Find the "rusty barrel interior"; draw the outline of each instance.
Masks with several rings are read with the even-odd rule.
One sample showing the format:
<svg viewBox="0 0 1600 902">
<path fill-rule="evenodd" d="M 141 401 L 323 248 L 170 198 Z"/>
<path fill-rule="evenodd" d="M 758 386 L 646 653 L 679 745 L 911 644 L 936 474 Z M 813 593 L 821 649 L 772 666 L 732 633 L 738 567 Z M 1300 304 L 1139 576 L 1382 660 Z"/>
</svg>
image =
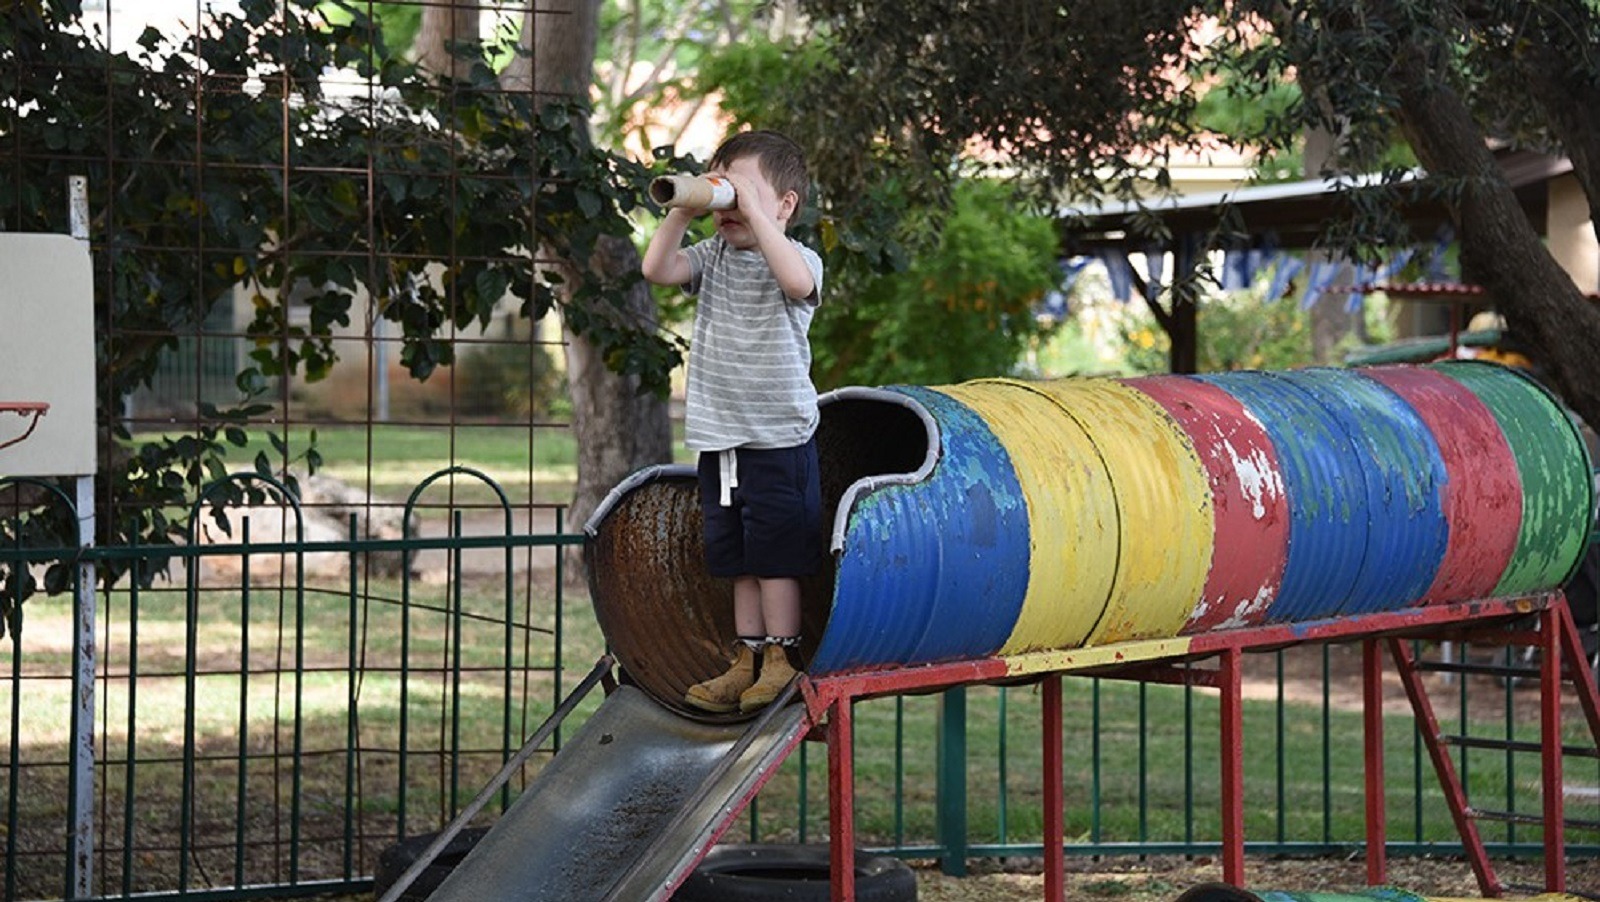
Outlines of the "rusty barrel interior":
<svg viewBox="0 0 1600 902">
<path fill-rule="evenodd" d="M 813 674 L 899 667 L 1368 613 L 1555 588 L 1572 574 L 1594 516 L 1591 462 L 1581 436 L 1553 396 L 1524 375 L 1482 363 L 1435 366 L 1030 382 L 996 378 L 943 387 L 848 388 L 824 395 L 817 435 L 829 553 L 820 572 L 803 581 L 802 654 Z M 696 477 L 688 465 L 643 470 L 612 491 L 587 525 L 586 557 L 596 617 L 627 678 L 669 708 L 700 717 L 682 703 L 684 689 L 725 669 L 734 640 L 731 583 L 705 573 Z"/>
<path fill-rule="evenodd" d="M 717 674 L 726 666 L 736 634 L 733 621 L 731 581 L 710 576 L 705 569 L 696 476 L 691 466 L 669 466 L 648 470 L 636 488 L 621 487 L 596 515 L 601 527 L 592 529 L 584 554 L 596 616 L 626 678 L 669 707 L 706 720 L 735 719 L 708 715 L 681 704 L 687 687 Z M 825 525 L 832 526 L 842 497 L 851 486 L 874 477 L 902 477 L 922 469 L 929 456 L 929 426 L 912 407 L 865 392 L 846 390 L 834 393 L 824 407 L 817 434 Z M 802 659 L 811 661 L 828 623 L 838 559 L 829 553 L 818 573 L 803 581 Z"/>
</svg>

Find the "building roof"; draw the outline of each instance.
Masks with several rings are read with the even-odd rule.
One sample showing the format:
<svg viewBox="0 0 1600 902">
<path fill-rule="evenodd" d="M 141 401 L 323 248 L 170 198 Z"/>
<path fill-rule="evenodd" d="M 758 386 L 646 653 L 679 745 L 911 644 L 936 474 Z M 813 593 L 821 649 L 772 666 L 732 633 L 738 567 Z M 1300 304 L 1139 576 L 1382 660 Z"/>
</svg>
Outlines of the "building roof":
<svg viewBox="0 0 1600 902">
<path fill-rule="evenodd" d="M 1318 242 L 1328 221 L 1348 216 L 1348 190 L 1380 184 L 1379 175 L 1364 175 L 1245 186 L 1233 189 L 1063 209 L 1057 218 L 1065 250 L 1072 255 L 1110 246 L 1139 251 L 1158 243 L 1134 227 L 1137 219 L 1155 216 L 1172 236 L 1206 235 L 1225 227 L 1233 234 L 1217 244 L 1245 246 L 1269 243 L 1276 248 L 1306 248 Z M 1528 151 L 1500 151 L 1495 156 L 1524 209 L 1540 233 L 1544 232 L 1548 199 L 1545 186 L 1549 179 L 1571 171 L 1570 160 Z M 1425 183 L 1425 173 L 1415 170 L 1402 175 L 1395 184 L 1401 194 L 1405 218 L 1414 231 L 1425 236 L 1452 222 L 1443 203 L 1419 190 Z"/>
</svg>

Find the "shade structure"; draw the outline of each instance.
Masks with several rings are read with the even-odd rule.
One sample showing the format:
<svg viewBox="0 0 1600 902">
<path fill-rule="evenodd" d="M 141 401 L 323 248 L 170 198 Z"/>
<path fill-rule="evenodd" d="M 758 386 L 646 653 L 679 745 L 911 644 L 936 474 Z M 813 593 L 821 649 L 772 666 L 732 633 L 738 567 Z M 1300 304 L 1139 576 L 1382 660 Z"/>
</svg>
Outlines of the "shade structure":
<svg viewBox="0 0 1600 902">
<path fill-rule="evenodd" d="M 996 378 L 940 387 L 848 388 L 824 395 L 818 440 L 831 554 L 821 572 L 803 581 L 803 653 L 813 674 L 828 674 L 1185 636 L 1204 631 L 1303 622 L 1555 588 L 1574 570 L 1594 511 L 1590 461 L 1576 429 L 1549 393 L 1516 371 L 1483 363 L 1034 382 Z M 661 467 L 637 474 L 612 492 L 588 524 L 588 570 L 596 613 L 610 646 L 631 678 L 665 704 L 677 706 L 687 685 L 721 672 L 734 637 L 728 583 L 704 575 L 692 467 Z"/>
</svg>

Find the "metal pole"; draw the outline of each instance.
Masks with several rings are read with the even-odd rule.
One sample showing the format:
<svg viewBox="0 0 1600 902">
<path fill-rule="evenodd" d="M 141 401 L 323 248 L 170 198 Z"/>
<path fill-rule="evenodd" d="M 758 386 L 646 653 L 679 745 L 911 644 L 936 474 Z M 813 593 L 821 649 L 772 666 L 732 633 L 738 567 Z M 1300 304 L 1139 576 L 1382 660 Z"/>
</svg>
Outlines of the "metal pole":
<svg viewBox="0 0 1600 902">
<path fill-rule="evenodd" d="M 830 895 L 833 902 L 853 902 L 856 897 L 854 866 L 855 861 L 854 782 L 853 758 L 854 750 L 853 697 L 846 694 L 837 698 L 830 709 L 827 739 L 830 780 L 830 821 L 832 841 L 830 851 Z"/>
<path fill-rule="evenodd" d="M 936 769 L 937 801 L 937 831 L 942 847 L 941 872 L 951 876 L 967 876 L 967 798 L 966 767 L 967 761 L 966 708 L 967 696 L 965 687 L 959 686 L 942 693 L 939 707 L 939 734 Z"/>
<path fill-rule="evenodd" d="M 1386 813 L 1382 669 L 1381 649 L 1377 639 L 1369 638 L 1362 641 L 1363 708 L 1366 804 L 1366 877 L 1369 887 L 1387 883 Z"/>
<path fill-rule="evenodd" d="M 91 558 L 82 555 L 77 563 L 77 578 L 75 588 L 75 613 L 72 729 L 73 743 L 70 757 L 69 817 L 72 831 L 68 839 L 68 891 L 73 898 L 87 898 L 92 892 L 94 808 L 93 804 L 95 759 L 93 746 L 95 689 L 96 568 Z M 80 474 L 75 481 L 75 505 L 78 549 L 87 550 L 94 546 L 95 529 L 94 476 Z M 69 176 L 69 218 L 72 237 L 89 243 L 89 217 L 86 176 Z"/>
<path fill-rule="evenodd" d="M 1242 654 L 1238 648 L 1227 648 L 1222 654 L 1219 662 L 1221 755 L 1222 840 L 1223 880 L 1237 886 L 1244 884 L 1244 813 L 1243 794 L 1244 780 L 1242 746 Z"/>
<path fill-rule="evenodd" d="M 1062 902 L 1065 888 L 1064 865 L 1064 810 L 1062 711 L 1062 675 L 1053 672 L 1044 679 L 1042 695 L 1043 769 L 1043 788 L 1045 839 L 1045 897 L 1048 902 Z"/>
<path fill-rule="evenodd" d="M 1541 782 L 1544 825 L 1545 892 L 1558 893 L 1565 891 L 1565 816 L 1563 792 L 1563 749 L 1561 725 L 1561 687 L 1562 661 L 1558 614 L 1565 611 L 1564 603 L 1560 608 L 1547 608 L 1539 613 L 1540 675 Z M 1574 662 L 1574 676 L 1581 680 L 1582 660 Z"/>
<path fill-rule="evenodd" d="M 88 898 L 91 894 L 92 877 L 94 808 L 93 801 L 95 759 L 94 752 L 96 569 L 91 559 L 85 558 L 78 562 L 74 643 L 75 668 L 74 672 L 73 745 L 70 758 L 72 788 L 69 802 L 72 833 L 69 839 L 69 888 L 73 898 Z M 93 476 L 79 476 L 76 480 L 76 501 L 79 549 L 93 548 L 95 531 Z"/>
</svg>

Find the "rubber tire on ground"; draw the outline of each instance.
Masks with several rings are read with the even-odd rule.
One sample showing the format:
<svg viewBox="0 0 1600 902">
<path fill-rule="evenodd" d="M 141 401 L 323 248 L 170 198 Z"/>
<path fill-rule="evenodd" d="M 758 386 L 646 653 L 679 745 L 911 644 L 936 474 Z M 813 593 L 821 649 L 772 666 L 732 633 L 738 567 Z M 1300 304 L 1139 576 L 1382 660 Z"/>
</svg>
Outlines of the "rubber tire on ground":
<svg viewBox="0 0 1600 902">
<path fill-rule="evenodd" d="M 774 900 L 794 900 L 798 902 L 827 902 L 830 898 L 830 850 L 826 844 L 732 844 L 715 846 L 673 895 L 674 902 L 770 902 Z M 918 894 L 914 872 L 902 861 L 891 856 L 857 851 L 854 861 L 856 902 L 914 902 Z"/>
<path fill-rule="evenodd" d="M 403 902 L 423 902 L 444 880 L 488 831 L 489 827 L 463 828 L 398 898 Z M 435 832 L 408 837 L 384 849 L 379 855 L 377 870 L 374 876 L 374 899 L 379 899 L 429 847 L 439 834 Z"/>
<path fill-rule="evenodd" d="M 1259 896 L 1241 888 L 1225 883 L 1203 883 L 1188 890 L 1178 896 L 1175 902 L 1262 902 Z"/>
</svg>

